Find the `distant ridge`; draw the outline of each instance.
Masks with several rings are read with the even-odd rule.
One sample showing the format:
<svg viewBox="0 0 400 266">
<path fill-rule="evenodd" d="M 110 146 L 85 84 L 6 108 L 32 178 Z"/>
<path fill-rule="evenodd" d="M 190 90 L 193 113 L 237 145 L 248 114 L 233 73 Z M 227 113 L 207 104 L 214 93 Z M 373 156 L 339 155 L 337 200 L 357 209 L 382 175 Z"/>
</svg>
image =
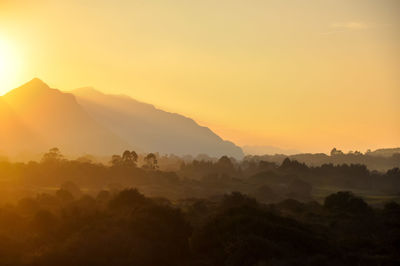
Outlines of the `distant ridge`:
<svg viewBox="0 0 400 266">
<path fill-rule="evenodd" d="M 283 149 L 278 147 L 265 145 L 263 146 L 251 146 L 247 145 L 242 147 L 243 151 L 248 155 L 272 155 L 279 154 L 292 155 L 301 153 L 300 151 L 293 149 Z"/>
<path fill-rule="evenodd" d="M 376 151 L 367 152 L 368 155 L 372 156 L 389 157 L 393 156 L 395 154 L 400 154 L 400 147 L 398 148 L 383 148 L 375 150 Z"/>
<path fill-rule="evenodd" d="M 77 89 L 72 92 L 76 97 L 78 101 L 91 116 L 95 118 L 98 122 L 107 127 L 134 147 L 140 150 L 164 153 L 172 153 L 178 155 L 190 155 L 207 154 L 211 156 L 218 156 L 226 155 L 238 158 L 242 158 L 244 155 L 242 149 L 231 142 L 222 139 L 208 128 L 199 125 L 193 120 L 184 116 L 174 113 L 167 112 L 156 108 L 152 104 L 143 103 L 124 95 L 108 95 L 100 92 L 90 87 Z"/>
</svg>

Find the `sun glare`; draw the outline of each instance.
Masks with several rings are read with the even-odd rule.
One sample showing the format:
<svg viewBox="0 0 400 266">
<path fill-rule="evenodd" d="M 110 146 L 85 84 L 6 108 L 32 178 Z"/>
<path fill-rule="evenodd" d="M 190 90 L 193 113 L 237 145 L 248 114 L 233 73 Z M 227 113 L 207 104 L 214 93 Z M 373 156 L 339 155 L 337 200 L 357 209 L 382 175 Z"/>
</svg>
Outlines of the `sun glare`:
<svg viewBox="0 0 400 266">
<path fill-rule="evenodd" d="M 9 42 L 1 38 L 0 39 L 0 95 L 4 94 L 11 89 L 15 80 L 17 76 L 18 68 L 18 57 L 15 51 L 15 47 Z"/>
</svg>

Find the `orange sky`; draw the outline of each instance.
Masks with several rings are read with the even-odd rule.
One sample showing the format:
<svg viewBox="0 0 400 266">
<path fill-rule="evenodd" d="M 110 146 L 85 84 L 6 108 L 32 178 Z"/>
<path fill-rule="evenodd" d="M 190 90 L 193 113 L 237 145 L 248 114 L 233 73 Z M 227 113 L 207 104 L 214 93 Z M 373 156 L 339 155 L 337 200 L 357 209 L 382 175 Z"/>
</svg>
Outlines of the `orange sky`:
<svg viewBox="0 0 400 266">
<path fill-rule="evenodd" d="M 269 145 L 314 152 L 327 152 L 334 146 L 347 150 L 364 150 L 372 148 L 400 146 L 400 3 L 396 1 L 361 0 L 293 1 L 210 1 L 181 1 L 175 0 L 143 1 L 8 1 L 0 0 L 0 95 L 37 76 L 54 87 L 66 90 L 89 85 L 108 93 L 125 94 L 165 109 L 189 116 L 208 126 L 225 138 L 242 145 Z"/>
</svg>

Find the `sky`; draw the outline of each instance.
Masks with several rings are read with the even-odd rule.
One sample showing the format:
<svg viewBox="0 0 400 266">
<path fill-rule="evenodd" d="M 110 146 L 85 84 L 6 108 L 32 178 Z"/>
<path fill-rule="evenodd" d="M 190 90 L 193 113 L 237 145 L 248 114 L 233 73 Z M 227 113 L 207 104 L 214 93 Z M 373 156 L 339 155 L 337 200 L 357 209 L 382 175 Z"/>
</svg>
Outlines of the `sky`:
<svg viewBox="0 0 400 266">
<path fill-rule="evenodd" d="M 193 118 L 202 125 L 209 127 L 223 138 L 241 145 L 266 145 L 309 152 L 328 152 L 334 147 L 348 151 L 373 149 L 385 147 L 400 147 L 400 15 L 400 1 L 392 0 L 245 0 L 219 0 L 185 1 L 174 0 L 90 1 L 0 0 L 0 95 L 36 77 L 40 78 L 52 87 L 67 91 L 88 85 L 109 94 L 125 94 L 163 109 Z"/>
</svg>

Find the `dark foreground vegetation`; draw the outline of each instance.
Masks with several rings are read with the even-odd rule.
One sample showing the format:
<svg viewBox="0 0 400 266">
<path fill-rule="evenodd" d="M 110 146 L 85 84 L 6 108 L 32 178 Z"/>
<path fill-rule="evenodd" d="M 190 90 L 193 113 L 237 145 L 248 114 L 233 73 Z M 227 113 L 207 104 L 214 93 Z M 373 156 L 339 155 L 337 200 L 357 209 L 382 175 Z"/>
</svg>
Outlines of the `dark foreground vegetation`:
<svg viewBox="0 0 400 266">
<path fill-rule="evenodd" d="M 224 156 L 217 160 L 194 160 L 188 161 L 172 156 L 161 157 L 156 154 L 138 155 L 130 150 L 112 157 L 108 165 L 95 163 L 86 157 L 75 160 L 65 160 L 58 149 L 51 149 L 40 162 L 18 163 L 0 162 L 1 201 L 0 214 L 0 265 L 227 265 L 400 265 L 400 206 L 397 202 L 400 189 L 400 172 L 397 167 L 384 172 L 371 171 L 359 164 L 324 165 L 312 167 L 291 159 L 286 159 L 280 164 L 259 160 L 245 160 L 239 162 Z M 360 197 L 346 190 L 366 190 L 384 193 L 393 197 L 371 206 Z M 314 191 L 322 187 L 333 187 L 337 191 L 317 201 Z"/>
<path fill-rule="evenodd" d="M 261 204 L 254 199 L 237 192 L 226 195 L 218 200 L 196 199 L 181 200 L 174 203 L 162 198 L 147 198 L 134 189 L 126 189 L 119 192 L 102 191 L 95 197 L 84 195 L 76 199 L 73 194 L 80 190 L 70 184 L 53 194 L 40 194 L 33 198 L 22 199 L 15 205 L 6 206 L 0 209 L 0 265 L 199 265 L 400 265 L 400 205 L 393 202 L 386 204 L 383 209 L 373 209 L 361 199 L 348 192 L 339 192 L 328 196 L 323 204 L 315 202 L 303 203 L 290 199 L 274 204 Z"/>
</svg>

